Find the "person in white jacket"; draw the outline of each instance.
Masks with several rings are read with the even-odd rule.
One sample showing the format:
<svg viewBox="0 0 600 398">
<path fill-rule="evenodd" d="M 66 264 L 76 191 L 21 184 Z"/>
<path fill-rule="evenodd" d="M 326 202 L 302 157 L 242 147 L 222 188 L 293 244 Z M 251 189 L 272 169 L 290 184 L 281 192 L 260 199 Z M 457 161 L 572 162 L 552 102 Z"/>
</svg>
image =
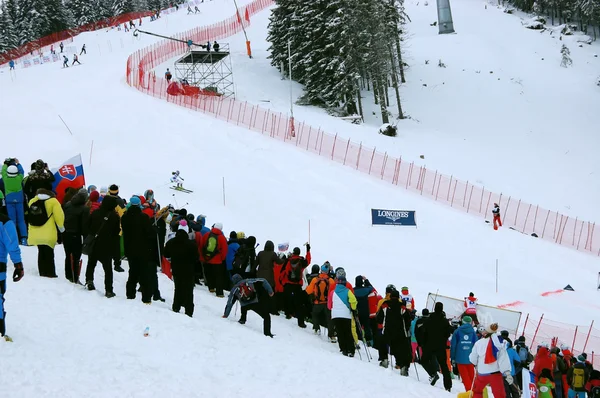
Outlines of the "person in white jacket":
<svg viewBox="0 0 600 398">
<path fill-rule="evenodd" d="M 469 357 L 470 361 L 476 366 L 476 376 L 472 387 L 473 398 L 482 398 L 485 387 L 490 384 L 494 398 L 506 398 L 503 376 L 505 377 L 508 384 L 513 384 L 513 380 L 511 374 L 511 366 L 505 343 L 502 338 L 496 334 L 498 328 L 498 324 L 491 324 L 486 328 L 483 338 L 476 342 Z"/>
</svg>

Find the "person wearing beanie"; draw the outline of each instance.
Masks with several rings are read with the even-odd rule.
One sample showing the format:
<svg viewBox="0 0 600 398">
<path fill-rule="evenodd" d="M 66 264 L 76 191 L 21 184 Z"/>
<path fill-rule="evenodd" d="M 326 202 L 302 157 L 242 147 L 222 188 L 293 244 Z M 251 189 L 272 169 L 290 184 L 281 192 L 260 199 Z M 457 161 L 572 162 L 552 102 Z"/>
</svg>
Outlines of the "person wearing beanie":
<svg viewBox="0 0 600 398">
<path fill-rule="evenodd" d="M 223 317 L 228 318 L 232 308 L 236 301 L 239 301 L 241 306 L 241 316 L 238 322 L 242 325 L 246 323 L 248 311 L 253 311 L 263 318 L 263 332 L 265 336 L 273 338 L 274 336 L 271 332 L 270 305 L 269 301 L 274 295 L 273 290 L 268 282 L 262 278 L 256 278 L 244 279 L 241 275 L 237 274 L 232 276 L 233 286 L 229 294 Z"/>
<path fill-rule="evenodd" d="M 312 280 L 318 277 L 321 272 L 321 267 L 323 267 L 317 264 L 313 264 L 309 273 L 307 272 L 306 277 L 306 281 L 309 286 L 311 282 L 312 282 Z M 311 311 L 310 311 L 312 314 L 312 307 L 311 305 Z"/>
<path fill-rule="evenodd" d="M 436 363 L 436 359 L 443 376 L 444 387 L 447 391 L 451 391 L 452 381 L 448 364 L 447 345 L 448 339 L 452 333 L 452 329 L 444 311 L 442 302 L 435 302 L 434 311 L 424 323 L 423 328 L 423 341 L 418 340 L 423 350 L 422 363 L 423 366 L 430 376 L 430 384 L 433 385 L 439 380 L 438 369 Z"/>
<path fill-rule="evenodd" d="M 231 231 L 229 236 L 228 245 L 228 250 L 225 263 L 226 263 L 226 271 L 224 279 L 227 290 L 231 287 L 231 278 L 235 272 L 233 272 L 233 264 L 237 253 L 240 248 L 240 244 L 238 240 L 237 234 L 235 231 Z M 200 223 L 195 225 L 200 226 Z"/>
<path fill-rule="evenodd" d="M 128 204 L 128 208 L 121 218 L 121 224 L 124 247 L 124 253 L 127 258 L 129 266 L 129 270 L 128 279 L 126 285 L 126 298 L 132 300 L 136 298 L 137 288 L 139 282 L 142 295 L 142 302 L 146 304 L 150 304 L 154 290 L 152 280 L 152 272 L 155 272 L 155 262 L 152 257 L 153 248 L 157 243 L 157 236 L 150 219 L 142 210 L 141 199 L 137 196 L 132 196 Z"/>
<path fill-rule="evenodd" d="M 497 334 L 498 328 L 498 324 L 491 324 L 486 327 L 482 338 L 476 342 L 469 357 L 471 363 L 475 365 L 476 369 L 476 375 L 472 390 L 473 392 L 473 398 L 483 398 L 483 391 L 489 384 L 495 397 L 506 397 L 505 393 L 504 378 L 510 386 L 514 383 L 511 373 L 511 368 L 510 359 L 506 350 L 506 346 L 502 338 Z"/>
<path fill-rule="evenodd" d="M 101 204 L 99 201 L 100 196 L 99 191 L 96 190 L 91 192 L 88 199 L 87 205 L 86 205 L 89 209 L 90 214 L 99 209 Z"/>
<path fill-rule="evenodd" d="M 87 189 L 89 195 L 90 194 L 93 192 L 98 190 L 98 188 L 94 185 L 89 185 Z"/>
<path fill-rule="evenodd" d="M 217 297 L 224 297 L 223 291 L 224 287 L 223 278 L 226 266 L 225 264 L 228 251 L 228 243 L 222 231 L 223 227 L 222 223 L 215 223 L 210 232 L 201 237 L 201 242 L 199 246 L 199 250 L 200 258 L 204 266 L 205 278 L 206 283 L 211 293 L 216 293 Z"/>
<path fill-rule="evenodd" d="M 64 223 L 65 231 L 62 235 L 63 246 L 65 253 L 65 273 L 66 279 L 73 283 L 79 283 L 80 270 L 80 262 L 82 255 L 82 242 L 88 234 L 88 225 L 90 210 L 86 205 L 88 198 L 87 190 L 85 188 L 76 193 L 70 201 L 64 204 L 63 209 L 65 218 Z"/>
<path fill-rule="evenodd" d="M 302 287 L 303 285 L 303 275 L 304 271 L 311 262 L 310 244 L 306 244 L 306 258 L 301 256 L 299 247 L 294 248 L 293 253 L 287 260 L 281 271 L 280 280 L 284 288 L 285 306 L 286 319 L 290 319 L 295 315 L 297 318 L 298 326 L 302 328 L 306 328 L 304 317 L 304 296 Z"/>
<path fill-rule="evenodd" d="M 59 235 L 65 232 L 64 224 L 65 218 L 63 210 L 54 193 L 43 189 L 39 189 L 35 197 L 30 200 L 29 205 L 29 233 L 28 244 L 34 246 L 38 246 L 38 269 L 41 277 L 56 278 L 57 276 L 55 266 L 54 248 L 59 240 Z"/>
<path fill-rule="evenodd" d="M 120 237 L 120 219 L 115 209 L 118 205 L 117 199 L 112 196 L 106 196 L 103 201 L 99 209 L 90 214 L 90 218 L 88 231 L 89 235 L 96 236 L 92 252 L 88 255 L 88 262 L 86 270 L 86 286 L 88 290 L 95 290 L 94 279 L 94 273 L 97 262 L 101 263 L 105 273 L 104 283 L 105 287 L 105 297 L 110 298 L 115 296 L 113 289 L 113 275 L 112 260 L 114 248 L 118 246 Z"/>
<path fill-rule="evenodd" d="M 363 329 L 365 339 L 372 347 L 374 338 L 370 320 L 369 297 L 374 291 L 374 287 L 365 285 L 365 279 L 367 279 L 360 275 L 355 278 L 354 294 L 357 300 L 357 305 L 358 319 Z"/>
<path fill-rule="evenodd" d="M 270 300 L 271 307 L 270 310 L 271 314 L 278 316 L 279 314 L 279 309 L 283 307 L 283 286 L 277 283 L 277 279 L 275 273 L 277 269 L 281 273 L 281 268 L 285 261 L 283 257 L 278 256 L 275 252 L 273 242 L 269 240 L 264 244 L 264 249 L 258 253 L 256 258 L 257 268 L 257 278 L 265 279 L 275 293 L 272 300 Z"/>
<path fill-rule="evenodd" d="M 551 373 L 552 373 L 550 369 L 543 369 L 543 370 L 537 382 L 538 393 L 538 398 L 554 398 L 552 391 L 556 386 L 553 378 Z"/>
<path fill-rule="evenodd" d="M 336 343 L 335 333 L 332 321 L 330 309 L 328 307 L 328 302 L 329 292 L 334 290 L 336 288 L 336 284 L 334 280 L 330 278 L 328 274 L 329 270 L 327 266 L 319 266 L 315 264 L 313 267 L 316 266 L 319 271 L 318 276 L 311 280 L 306 290 L 306 294 L 308 294 L 312 301 L 312 319 L 313 329 L 315 334 L 321 334 L 321 326 L 327 328 L 329 341 L 333 343 Z"/>
<path fill-rule="evenodd" d="M 451 342 L 450 356 L 452 365 L 457 367 L 466 392 L 471 389 L 473 380 L 475 375 L 475 370 L 474 365 L 470 362 L 469 357 L 474 346 L 477 340 L 476 334 L 472 325 L 472 318 L 466 314 L 462 319 L 462 325 L 457 328 L 452 335 Z"/>
<path fill-rule="evenodd" d="M 5 160 L 1 170 L 2 181 L 4 184 L 4 199 L 8 216 L 13 222 L 17 228 L 19 237 L 20 244 L 26 246 L 28 234 L 27 226 L 24 215 L 24 203 L 26 199 L 22 187 L 24 176 L 24 171 L 22 166 L 17 159 L 10 158 Z"/>
<path fill-rule="evenodd" d="M 464 304 L 463 302 L 464 311 L 461 317 L 468 315 L 472 318 L 473 322 L 476 327 L 479 323 L 477 316 L 477 298 L 475 297 L 473 292 L 470 292 L 468 297 L 464 297 Z"/>
<path fill-rule="evenodd" d="M 377 319 L 379 324 L 383 325 L 383 342 L 389 347 L 391 356 L 392 354 L 396 361 L 396 368 L 399 369 L 402 376 L 408 376 L 408 369 L 412 361 L 410 342 L 410 333 L 411 317 L 410 310 L 408 310 L 404 301 L 400 299 L 400 292 L 393 290 L 390 294 L 390 298 L 381 307 L 377 314 Z"/>
<path fill-rule="evenodd" d="M 174 312 L 178 313 L 183 306 L 186 315 L 192 318 L 194 310 L 194 303 L 193 292 L 195 284 L 195 267 L 198 260 L 198 250 L 194 241 L 190 240 L 188 233 L 182 229 L 176 232 L 175 237 L 167 242 L 164 251 L 164 256 L 170 260 L 175 288 L 172 308 Z"/>
<path fill-rule="evenodd" d="M 331 312 L 331 318 L 337 332 L 338 342 L 339 348 L 343 355 L 353 357 L 356 348 L 352 332 L 352 319 L 357 307 L 357 301 L 353 293 L 346 285 L 347 281 L 342 277 L 335 280 L 336 284 L 335 289 L 330 289 L 328 296 L 328 308 Z"/>
<path fill-rule="evenodd" d="M 574 362 L 567 372 L 567 383 L 569 387 L 568 396 L 570 398 L 586 398 L 586 391 L 585 387 L 589 380 L 591 372 L 586 365 L 586 359 L 583 355 L 579 355 Z"/>
</svg>

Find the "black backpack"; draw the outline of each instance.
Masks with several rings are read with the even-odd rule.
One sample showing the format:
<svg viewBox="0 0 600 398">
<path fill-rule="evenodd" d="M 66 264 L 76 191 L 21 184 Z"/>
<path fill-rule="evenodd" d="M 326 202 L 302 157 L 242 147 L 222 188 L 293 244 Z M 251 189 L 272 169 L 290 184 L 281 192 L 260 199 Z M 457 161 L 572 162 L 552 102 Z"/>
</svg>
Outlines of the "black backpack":
<svg viewBox="0 0 600 398">
<path fill-rule="evenodd" d="M 232 264 L 233 270 L 237 273 L 241 272 L 245 272 L 246 268 L 250 265 L 250 257 L 251 249 L 244 245 L 241 245 L 235 254 L 234 259 Z"/>
<path fill-rule="evenodd" d="M 48 215 L 45 204 L 46 200 L 39 199 L 29 207 L 28 218 L 28 223 L 33 226 L 40 227 L 46 224 L 50 218 Z"/>
<path fill-rule="evenodd" d="M 290 265 L 290 270 L 288 276 L 288 280 L 291 282 L 300 282 L 302 278 L 302 270 L 301 259 L 297 259 L 296 263 L 294 265 L 293 260 L 290 260 L 289 267 Z"/>
<path fill-rule="evenodd" d="M 593 398 L 600 398 L 600 386 L 596 386 L 592 388 L 590 392 L 590 397 Z"/>
</svg>

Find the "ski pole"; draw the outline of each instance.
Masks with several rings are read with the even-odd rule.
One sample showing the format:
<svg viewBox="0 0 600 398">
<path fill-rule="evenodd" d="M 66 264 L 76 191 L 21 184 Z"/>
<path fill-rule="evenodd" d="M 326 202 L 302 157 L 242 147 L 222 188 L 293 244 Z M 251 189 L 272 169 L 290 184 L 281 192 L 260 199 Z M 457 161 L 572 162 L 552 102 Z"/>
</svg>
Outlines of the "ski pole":
<svg viewBox="0 0 600 398">
<path fill-rule="evenodd" d="M 417 380 L 420 381 L 420 379 L 417 368 L 416 363 L 417 362 L 413 362 L 414 368 L 415 368 L 415 372 L 417 377 Z"/>
</svg>

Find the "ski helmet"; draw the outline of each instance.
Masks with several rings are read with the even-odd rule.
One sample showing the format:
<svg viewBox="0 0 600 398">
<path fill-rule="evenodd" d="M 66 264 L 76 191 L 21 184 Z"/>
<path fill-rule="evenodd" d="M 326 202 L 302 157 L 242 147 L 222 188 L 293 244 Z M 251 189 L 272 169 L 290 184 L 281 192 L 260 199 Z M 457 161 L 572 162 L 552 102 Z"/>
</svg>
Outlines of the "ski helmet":
<svg viewBox="0 0 600 398">
<path fill-rule="evenodd" d="M 397 290 L 395 286 L 396 285 L 390 284 L 388 286 L 387 284 L 386 290 L 386 294 L 391 294 L 392 291 L 397 291 Z"/>
<path fill-rule="evenodd" d="M 346 279 L 346 273 L 344 269 L 345 268 L 339 267 L 335 270 L 335 273 L 336 279 Z"/>
</svg>

